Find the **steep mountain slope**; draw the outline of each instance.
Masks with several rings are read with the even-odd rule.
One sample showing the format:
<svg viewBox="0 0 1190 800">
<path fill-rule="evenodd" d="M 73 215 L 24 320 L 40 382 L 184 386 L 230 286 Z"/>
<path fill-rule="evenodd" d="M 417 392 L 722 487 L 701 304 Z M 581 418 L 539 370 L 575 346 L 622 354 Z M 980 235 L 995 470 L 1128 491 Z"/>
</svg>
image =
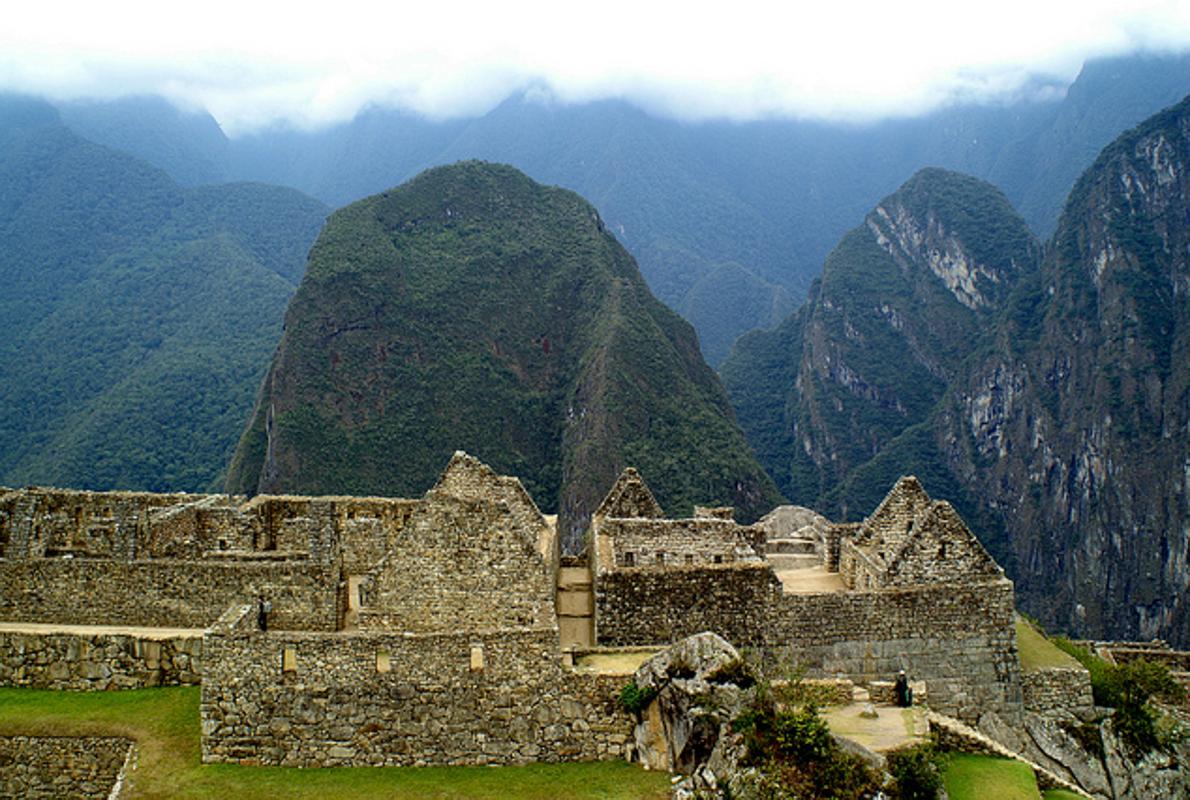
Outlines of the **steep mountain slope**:
<svg viewBox="0 0 1190 800">
<path fill-rule="evenodd" d="M 778 501 L 778 493 L 749 452 L 720 384 L 701 358 L 692 328 L 651 296 L 633 261 L 586 202 L 568 191 L 540 186 L 510 167 L 467 161 L 428 171 L 405 185 L 346 207 L 332 215 L 313 249 L 305 277 L 286 315 L 285 331 L 251 421 L 229 470 L 228 490 L 417 495 L 430 486 L 453 450 L 466 449 L 505 474 L 517 474 L 543 508 L 558 511 L 572 546 L 587 517 L 626 464 L 639 467 L 668 511 L 688 514 L 694 501 L 733 504 L 749 519 Z"/>
<path fill-rule="evenodd" d="M 0 284 L 0 326 L 6 333 L 0 340 L 0 483 L 162 490 L 204 490 L 220 477 L 278 333 L 284 306 L 299 279 L 304 256 L 326 213 L 323 205 L 292 190 L 245 184 L 183 190 L 157 168 L 81 139 L 61 124 L 54 109 L 34 100 L 0 97 Z"/>
<path fill-rule="evenodd" d="M 871 507 L 867 494 L 826 498 L 853 472 L 903 431 L 927 418 L 981 338 L 1021 275 L 1035 272 L 1040 248 L 1002 194 L 984 181 L 937 169 L 924 169 L 869 213 L 863 225 L 848 233 L 830 255 L 806 305 L 774 331 L 754 331 L 741 339 L 721 372 L 740 419 L 761 460 L 791 500 L 846 515 L 850 506 L 861 514 Z"/>
<path fill-rule="evenodd" d="M 435 121 L 391 110 L 368 108 L 350 122 L 317 131 L 273 129 L 228 141 L 224 175 L 297 187 L 335 206 L 384 190 L 433 165 L 474 157 L 513 164 L 536 180 L 569 188 L 592 200 L 609 227 L 635 256 L 655 295 L 695 325 L 706 359 L 717 366 L 741 332 L 777 324 L 805 295 L 825 256 L 871 207 L 924 165 L 936 165 L 983 177 L 1000 186 L 1037 231 L 1049 233 L 1072 182 L 1114 136 L 1190 92 L 1190 56 L 1141 56 L 1091 61 L 1070 88 L 1042 82 L 1026 87 L 1018 103 L 957 106 L 917 118 L 895 119 L 862 126 L 791 120 L 686 124 L 661 118 L 619 101 L 564 105 L 531 90 L 474 119 Z M 210 170 L 210 128 L 197 116 L 146 108 L 143 114 L 131 102 L 104 115 L 94 105 L 67 113 L 84 136 L 131 151 L 167 169 L 183 182 Z M 135 117 L 152 130 L 135 137 L 127 130 Z M 195 159 L 190 167 L 178 162 L 187 152 Z"/>
<path fill-rule="evenodd" d="M 935 421 L 935 439 L 945 450 L 952 471 L 978 495 L 985 506 L 1001 511 L 1017 557 L 1016 584 L 1027 605 L 1047 622 L 1080 634 L 1129 638 L 1167 637 L 1184 645 L 1190 637 L 1190 333 L 1190 97 L 1115 140 L 1080 179 L 1068 201 L 1040 275 L 1022 286 L 1000 326 L 995 347 L 960 380 Z"/>
<path fill-rule="evenodd" d="M 1083 636 L 1125 638 L 1165 637 L 1182 645 L 1190 640 L 1190 300 L 1190 97 L 1122 136 L 1106 148 L 1076 186 L 1040 265 L 994 284 L 996 298 L 981 314 L 936 292 L 901 308 L 884 272 L 857 273 L 851 233 L 829 259 L 821 284 L 803 310 L 773 333 L 755 333 L 743 338 L 722 371 L 746 431 L 790 498 L 845 517 L 862 513 L 892 476 L 913 471 L 934 491 L 953 497 L 1015 581 L 1021 604 L 1050 625 Z M 1019 238 L 1011 217 L 967 201 L 974 233 L 952 228 L 970 254 L 979 238 L 1007 254 L 1020 241 L 1019 268 L 1036 249 Z M 902 240 L 927 242 L 918 225 L 901 226 Z M 933 273 L 931 259 L 917 263 L 916 275 Z M 939 255 L 955 251 L 944 244 L 924 249 Z M 932 339 L 922 335 L 923 326 L 946 334 Z"/>
</svg>

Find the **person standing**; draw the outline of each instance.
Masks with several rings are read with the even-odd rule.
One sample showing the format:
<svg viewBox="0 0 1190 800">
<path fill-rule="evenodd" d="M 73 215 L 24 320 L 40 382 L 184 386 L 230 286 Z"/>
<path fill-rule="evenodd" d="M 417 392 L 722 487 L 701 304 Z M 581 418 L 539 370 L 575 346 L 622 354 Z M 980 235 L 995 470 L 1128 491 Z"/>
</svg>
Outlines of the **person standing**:
<svg viewBox="0 0 1190 800">
<path fill-rule="evenodd" d="M 259 596 L 258 605 L 258 623 L 260 631 L 267 631 L 268 615 L 271 611 L 272 607 L 271 603 L 263 594 Z"/>
</svg>

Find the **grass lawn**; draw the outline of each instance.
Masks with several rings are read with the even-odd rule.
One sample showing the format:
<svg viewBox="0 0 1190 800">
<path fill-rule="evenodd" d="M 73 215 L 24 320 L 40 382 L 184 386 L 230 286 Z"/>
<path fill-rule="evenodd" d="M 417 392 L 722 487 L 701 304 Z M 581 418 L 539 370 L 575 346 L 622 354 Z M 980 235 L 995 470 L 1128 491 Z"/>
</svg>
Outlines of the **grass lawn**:
<svg viewBox="0 0 1190 800">
<path fill-rule="evenodd" d="M 989 756 L 956 753 L 950 755 L 944 778 L 946 790 L 952 800 L 986 800 L 991 797 L 1000 800 L 1037 800 L 1039 792 L 1032 769 L 1019 761 Z"/>
<path fill-rule="evenodd" d="M 1060 789 L 1050 789 L 1042 793 L 1043 800 L 1086 800 L 1082 796 L 1066 790 Z"/>
<path fill-rule="evenodd" d="M 1081 666 L 1074 658 L 1058 648 L 1027 621 L 1017 616 L 1015 625 L 1022 669 L 1029 672 L 1049 668 L 1063 668 L 1076 669 Z"/>
<path fill-rule="evenodd" d="M 529 765 L 520 767 L 346 768 L 306 769 L 200 764 L 199 688 L 193 686 L 116 692 L 82 693 L 0 688 L 0 732 L 10 734 L 69 735 L 119 735 L 138 741 L 139 763 L 131 779 L 134 798 L 316 798 L 323 800 L 340 797 L 363 798 L 597 798 L 611 800 L 668 798 L 669 776 L 622 762 Z"/>
</svg>

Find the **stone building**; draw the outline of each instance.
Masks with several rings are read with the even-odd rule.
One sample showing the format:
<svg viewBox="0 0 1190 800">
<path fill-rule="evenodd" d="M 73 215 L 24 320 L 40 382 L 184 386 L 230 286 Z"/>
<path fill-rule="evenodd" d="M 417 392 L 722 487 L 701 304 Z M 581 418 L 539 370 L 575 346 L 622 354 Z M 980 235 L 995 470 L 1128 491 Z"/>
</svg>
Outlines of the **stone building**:
<svg viewBox="0 0 1190 800">
<path fill-rule="evenodd" d="M 902 667 L 925 684 L 931 707 L 976 723 L 987 712 L 1011 723 L 1022 711 L 1021 677 L 1013 621 L 1013 586 L 948 504 L 931 500 L 913 478 L 902 479 L 864 524 L 839 526 L 814 521 L 796 559 L 770 554 L 765 525 L 737 526 L 727 508 L 698 509 L 690 519 L 666 519 L 640 474 L 626 469 L 593 517 L 586 556 L 560 555 L 557 532 L 516 479 L 500 475 L 460 452 L 421 499 L 91 493 L 36 489 L 0 492 L 0 622 L 143 626 L 142 635 L 95 633 L 85 646 L 49 638 L 32 647 L 28 632 L 0 630 L 0 682 L 88 689 L 184 682 L 201 674 L 204 760 L 296 765 L 502 763 L 618 757 L 630 748 L 631 721 L 614 700 L 625 679 L 574 668 L 575 658 L 610 648 L 658 647 L 707 629 L 762 657 L 804 664 L 811 675 L 846 678 L 859 683 L 888 679 Z M 20 654 L 37 651 L 59 653 L 55 677 Z M 272 603 L 267 633 L 257 625 L 260 597 Z M 168 643 L 150 631 L 171 628 Z"/>
</svg>

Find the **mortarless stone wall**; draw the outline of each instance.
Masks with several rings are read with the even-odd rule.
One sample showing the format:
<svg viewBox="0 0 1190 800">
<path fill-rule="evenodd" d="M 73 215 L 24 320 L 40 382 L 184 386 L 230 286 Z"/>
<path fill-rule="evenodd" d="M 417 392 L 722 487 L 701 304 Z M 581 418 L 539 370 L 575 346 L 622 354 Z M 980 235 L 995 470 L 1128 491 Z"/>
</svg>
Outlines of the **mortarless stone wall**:
<svg viewBox="0 0 1190 800">
<path fill-rule="evenodd" d="M 171 685 L 198 685 L 201 681 L 202 634 L 187 636 L 154 636 L 112 633 L 20 633 L 0 630 L 0 685 L 83 691 L 137 688 Z"/>
<path fill-rule="evenodd" d="M 274 606 L 270 621 L 274 627 L 335 630 L 338 617 L 337 599 L 339 570 L 302 560 L 291 561 L 212 559 L 189 561 L 158 560 L 126 562 L 101 559 L 42 559 L 22 560 L 0 559 L 0 620 L 18 622 L 157 627 L 206 628 L 231 605 L 265 593 Z"/>
<path fill-rule="evenodd" d="M 205 636 L 206 671 L 202 689 L 203 760 L 302 766 L 466 764 L 495 764 L 621 758 L 630 742 L 634 720 L 617 707 L 616 698 L 625 678 L 574 673 L 561 667 L 556 630 L 514 630 L 441 634 L 260 632 L 252 630 L 250 606 L 226 615 Z"/>
<path fill-rule="evenodd" d="M 845 677 L 860 682 L 890 678 L 903 667 L 913 680 L 925 680 L 932 707 L 970 722 L 989 709 L 1011 717 L 1020 712 L 1022 699 L 1011 582 L 1004 579 L 978 583 L 809 594 L 786 594 L 767 564 L 738 564 L 703 568 L 625 569 L 597 575 L 597 644 L 609 646 L 667 643 L 709 629 L 740 647 L 754 647 L 783 661 L 804 664 L 813 677 Z"/>
<path fill-rule="evenodd" d="M 733 520 L 709 517 L 687 519 L 596 518 L 594 530 L 596 538 L 609 542 L 611 557 L 616 567 L 653 565 L 658 566 L 706 565 L 761 560 L 755 544 L 758 538 L 763 553 L 763 530 L 737 525 Z M 601 555 L 609 550 L 606 546 L 600 549 Z"/>
<path fill-rule="evenodd" d="M 37 799 L 46 798 L 94 798 L 104 800 L 118 796 L 114 791 L 133 744 L 130 740 L 113 737 L 59 737 L 1 736 L 0 741 L 0 797 Z"/>
<path fill-rule="evenodd" d="M 1048 716 L 1067 717 L 1094 708 L 1089 672 L 1084 667 L 1074 668 L 1061 668 L 1043 669 L 1021 672 L 1024 705 L 1026 710 Z"/>
</svg>

